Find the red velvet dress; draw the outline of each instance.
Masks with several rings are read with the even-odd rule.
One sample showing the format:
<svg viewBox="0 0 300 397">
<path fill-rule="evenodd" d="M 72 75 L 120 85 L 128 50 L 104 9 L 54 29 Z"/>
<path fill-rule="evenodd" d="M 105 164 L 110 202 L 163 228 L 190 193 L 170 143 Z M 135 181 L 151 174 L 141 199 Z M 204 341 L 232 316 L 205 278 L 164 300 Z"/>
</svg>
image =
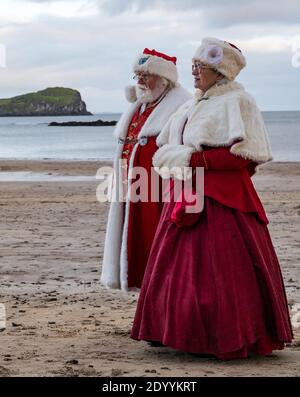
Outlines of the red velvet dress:
<svg viewBox="0 0 300 397">
<path fill-rule="evenodd" d="M 130 201 L 129 208 L 128 233 L 127 244 L 128 274 L 128 288 L 136 287 L 140 289 L 146 266 L 153 240 L 163 207 L 162 200 L 155 202 L 148 201 L 148 202 L 139 201 L 135 203 Z M 132 119 L 128 130 L 126 142 L 124 145 L 122 158 L 129 163 L 133 148 L 138 135 L 146 121 L 156 106 L 149 107 L 140 114 L 138 108 Z M 156 136 L 151 137 L 147 137 L 147 143 L 143 145 L 138 144 L 137 149 L 134 156 L 133 167 L 143 167 L 147 170 L 148 177 L 147 181 L 149 194 L 155 188 L 151 186 L 151 180 L 150 176 L 152 164 L 152 157 L 157 149 L 156 140 Z"/>
<path fill-rule="evenodd" d="M 141 290 L 131 335 L 132 339 L 155 341 L 182 351 L 200 354 L 210 354 L 222 359 L 246 358 L 251 352 L 262 355 L 269 355 L 273 350 L 284 349 L 284 342 L 290 342 L 293 337 L 284 285 L 279 264 L 266 223 L 268 222 L 259 199 L 250 180 L 255 164 L 231 154 L 228 148 L 205 150 L 204 155 L 199 153 L 192 155 L 191 166 L 205 166 L 204 183 L 204 208 L 194 226 L 179 228 L 170 219 L 175 204 L 173 200 L 165 204 L 150 254 Z"/>
</svg>

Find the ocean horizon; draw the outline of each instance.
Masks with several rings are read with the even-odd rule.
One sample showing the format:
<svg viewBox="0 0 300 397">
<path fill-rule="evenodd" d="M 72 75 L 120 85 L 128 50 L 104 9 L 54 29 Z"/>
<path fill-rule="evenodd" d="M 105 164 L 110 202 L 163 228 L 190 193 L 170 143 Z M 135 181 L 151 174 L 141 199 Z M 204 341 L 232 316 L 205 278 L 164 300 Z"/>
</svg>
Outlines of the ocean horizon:
<svg viewBox="0 0 300 397">
<path fill-rule="evenodd" d="M 117 143 L 113 135 L 114 126 L 99 127 L 49 127 L 48 124 L 53 121 L 94 121 L 100 119 L 106 121 L 119 120 L 121 113 L 97 113 L 87 116 L 44 116 L 34 117 L 30 116 L 22 117 L 0 117 L 0 160 L 35 160 L 80 161 L 112 160 Z M 262 114 L 269 134 L 275 162 L 300 162 L 300 111 L 264 111 Z"/>
</svg>

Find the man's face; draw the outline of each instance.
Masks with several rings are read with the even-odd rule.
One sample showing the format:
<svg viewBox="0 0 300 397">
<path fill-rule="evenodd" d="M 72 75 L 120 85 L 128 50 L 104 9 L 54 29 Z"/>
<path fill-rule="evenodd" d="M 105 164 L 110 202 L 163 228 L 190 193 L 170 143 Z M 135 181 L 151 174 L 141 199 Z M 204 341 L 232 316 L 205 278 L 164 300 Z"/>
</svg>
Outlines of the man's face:
<svg viewBox="0 0 300 397">
<path fill-rule="evenodd" d="M 146 73 L 136 73 L 135 78 L 137 82 L 137 91 L 136 89 L 138 99 L 143 103 L 151 103 L 155 101 L 163 94 L 166 89 L 168 85 L 167 81 L 159 76 Z"/>
<path fill-rule="evenodd" d="M 150 90 L 152 91 L 153 90 L 156 88 L 158 80 L 159 80 L 159 76 L 154 75 L 146 73 L 137 73 L 136 76 L 137 84 L 141 89 Z"/>
</svg>

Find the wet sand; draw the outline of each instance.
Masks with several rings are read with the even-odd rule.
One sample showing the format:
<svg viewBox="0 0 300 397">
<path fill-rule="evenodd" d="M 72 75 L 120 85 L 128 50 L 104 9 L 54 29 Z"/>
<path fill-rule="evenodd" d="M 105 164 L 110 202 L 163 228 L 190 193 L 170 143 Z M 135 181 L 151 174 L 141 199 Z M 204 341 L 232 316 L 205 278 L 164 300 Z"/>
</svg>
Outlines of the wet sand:
<svg viewBox="0 0 300 397">
<path fill-rule="evenodd" d="M 81 182 L 0 182 L 0 229 L 1 233 L 0 270 L 1 281 L 0 294 L 0 303 L 5 304 L 7 315 L 7 327 L 0 335 L 0 376 L 297 376 L 300 371 L 300 250 L 300 182 L 299 177 L 300 163 L 272 163 L 263 166 L 253 180 L 263 203 L 270 221 L 269 229 L 281 264 L 294 325 L 295 339 L 291 346 L 268 357 L 224 362 L 211 358 L 200 358 L 168 348 L 149 347 L 146 343 L 133 341 L 129 337 L 138 294 L 134 292 L 126 293 L 101 288 L 99 281 L 108 208 L 108 203 L 99 203 L 96 198 L 97 181 Z M 1 161 L 0 171 L 25 171 L 59 173 L 66 175 L 94 175 L 102 162 Z"/>
</svg>

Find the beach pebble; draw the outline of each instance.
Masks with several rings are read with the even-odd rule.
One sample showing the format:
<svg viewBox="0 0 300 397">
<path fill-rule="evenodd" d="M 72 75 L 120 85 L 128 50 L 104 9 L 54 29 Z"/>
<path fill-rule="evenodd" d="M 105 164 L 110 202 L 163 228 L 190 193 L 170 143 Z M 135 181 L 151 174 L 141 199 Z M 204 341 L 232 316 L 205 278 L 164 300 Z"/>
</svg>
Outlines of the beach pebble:
<svg viewBox="0 0 300 397">
<path fill-rule="evenodd" d="M 66 361 L 66 364 L 70 364 L 77 365 L 79 364 L 79 361 L 75 359 L 71 359 L 73 360 Z"/>
<path fill-rule="evenodd" d="M 15 327 L 22 327 L 22 324 L 17 324 L 19 323 L 12 322 L 12 326 Z"/>
<path fill-rule="evenodd" d="M 148 373 L 156 373 L 158 372 L 154 369 L 150 370 L 146 369 L 145 372 Z"/>
</svg>

